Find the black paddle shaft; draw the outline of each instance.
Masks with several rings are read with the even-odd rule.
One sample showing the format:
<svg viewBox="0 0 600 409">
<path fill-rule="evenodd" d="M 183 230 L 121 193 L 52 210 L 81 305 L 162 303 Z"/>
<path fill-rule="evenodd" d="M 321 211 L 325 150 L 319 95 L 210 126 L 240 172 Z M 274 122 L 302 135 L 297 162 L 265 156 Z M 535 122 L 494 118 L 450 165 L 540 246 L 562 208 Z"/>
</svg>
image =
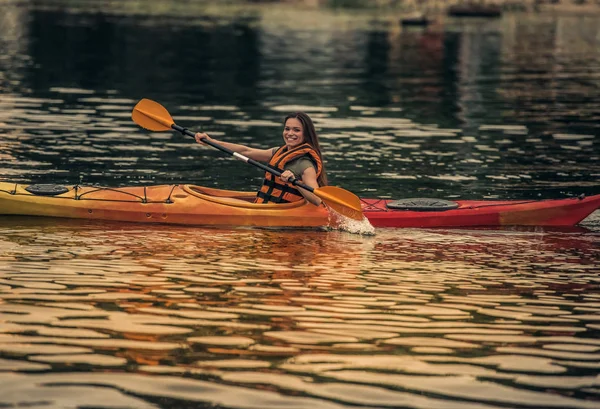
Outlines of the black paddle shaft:
<svg viewBox="0 0 600 409">
<path fill-rule="evenodd" d="M 244 156 L 227 148 L 209 140 L 202 138 L 201 140 L 205 143 L 219 150 L 235 157 L 245 162 L 255 166 L 278 177 L 283 173 L 281 172 L 253 159 Z M 186 128 L 180 126 L 172 123 L 171 127 L 175 130 L 185 135 L 195 138 L 195 133 Z M 288 182 L 309 191 L 310 192 L 314 192 L 314 188 L 306 185 L 299 181 L 295 178 L 291 178 Z"/>
</svg>

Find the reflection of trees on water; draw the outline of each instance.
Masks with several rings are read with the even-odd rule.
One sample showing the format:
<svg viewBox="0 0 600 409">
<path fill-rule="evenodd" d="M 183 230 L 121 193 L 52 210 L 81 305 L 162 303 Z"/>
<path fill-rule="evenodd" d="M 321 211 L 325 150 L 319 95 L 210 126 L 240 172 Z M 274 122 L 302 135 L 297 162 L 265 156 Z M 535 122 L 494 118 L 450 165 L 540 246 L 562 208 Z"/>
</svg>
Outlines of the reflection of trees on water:
<svg viewBox="0 0 600 409">
<path fill-rule="evenodd" d="M 2 54 L 0 61 L 1 88 L 2 93 L 8 93 L 13 92 L 13 87 L 18 88 L 24 76 L 24 70 L 32 63 L 26 58 L 24 58 L 24 50 L 28 47 L 29 41 L 29 35 L 27 23 L 27 12 L 23 8 L 13 4 L 9 3 L 2 5 L 2 13 L 0 13 L 0 47 Z"/>
<path fill-rule="evenodd" d="M 500 91 L 506 100 L 515 105 L 515 109 L 507 114 L 526 118 L 534 126 L 539 127 L 551 124 L 554 128 L 563 127 L 576 116 L 578 122 L 590 122 L 589 126 L 580 126 L 580 133 L 594 133 L 592 119 L 598 104 L 590 94 L 590 89 L 598 89 L 600 83 L 590 69 L 590 63 L 598 57 L 599 34 L 600 30 L 593 20 L 577 18 L 559 18 L 530 21 L 515 21 L 505 39 L 507 46 L 504 51 L 505 59 L 514 67 L 514 71 L 506 74 L 506 78 L 513 80 L 512 89 L 505 88 Z"/>
<path fill-rule="evenodd" d="M 249 27 L 250 20 L 234 21 L 222 28 L 207 18 L 195 19 L 196 24 L 183 24 L 177 19 L 170 21 L 166 18 L 128 16 L 122 17 L 99 13 L 89 14 L 68 14 L 58 11 L 32 11 L 29 26 L 31 37 L 37 39 L 31 46 L 30 53 L 36 67 L 27 77 L 27 82 L 36 90 L 54 87 L 74 87 L 98 90 L 116 90 L 134 97 L 150 94 L 165 94 L 181 103 L 181 97 L 192 94 L 212 103 L 233 99 L 242 104 L 256 104 L 256 88 L 260 58 L 257 32 Z M 70 83 L 64 84 L 64 78 L 70 78 Z"/>
<path fill-rule="evenodd" d="M 280 141 L 278 127 L 284 108 L 307 107 L 316 113 L 316 121 L 334 120 L 322 134 L 334 165 L 345 184 L 358 186 L 357 163 L 368 177 L 382 175 L 370 190 L 389 195 L 401 184 L 415 192 L 423 188 L 423 177 L 433 176 L 426 187 L 437 196 L 459 184 L 463 192 L 473 187 L 479 197 L 490 192 L 515 197 L 514 192 L 499 191 L 525 175 L 522 189 L 529 189 L 535 180 L 557 189 L 555 163 L 573 164 L 566 172 L 586 166 L 591 170 L 595 163 L 587 152 L 596 146 L 598 95 L 600 84 L 594 69 L 598 53 L 598 26 L 594 18 L 579 18 L 509 15 L 494 21 L 439 20 L 427 27 L 404 27 L 392 16 L 374 16 L 327 9 L 295 10 L 270 6 L 226 16 L 147 14 L 90 11 L 83 6 L 75 12 L 54 7 L 9 7 L 2 20 L 2 44 L 11 45 L 0 64 L 7 88 L 16 88 L 19 97 L 52 98 L 33 113 L 7 110 L 5 122 L 12 124 L 26 118 L 32 128 L 43 119 L 46 129 L 66 127 L 62 120 L 67 109 L 86 109 L 73 115 L 68 126 L 75 132 L 86 126 L 90 133 L 104 132 L 113 123 L 115 141 L 123 123 L 133 126 L 126 115 L 131 102 L 145 96 L 160 101 L 192 129 L 196 120 L 209 132 L 225 131 L 229 135 L 271 147 Z M 191 180 L 200 171 L 213 172 L 191 157 L 187 163 L 180 160 L 184 147 L 177 145 L 169 159 L 164 152 L 150 154 L 139 174 L 153 173 L 158 180 L 176 180 Z M 105 178 L 107 168 L 119 176 L 133 173 L 130 155 L 123 153 L 118 167 L 109 159 L 89 172 L 89 163 L 69 167 Z M 480 125 L 521 125 L 522 134 L 491 135 L 480 131 Z M 555 143 L 537 138 L 539 134 L 582 133 L 588 139 Z M 88 141 L 91 149 L 85 155 L 103 157 L 105 145 Z M 64 169 L 66 149 L 56 144 L 56 168 Z M 505 171 L 504 164 L 523 164 L 529 169 Z M 528 170 L 541 162 L 543 174 L 530 175 Z M 207 118 L 189 120 L 201 109 Z M 430 132 L 436 128 L 453 128 L 453 132 Z M 478 186 L 466 186 L 475 173 Z M 574 171 L 573 178 L 580 187 L 581 176 Z M 406 176 L 408 181 L 393 180 L 396 175 Z M 489 182 L 488 175 L 507 182 Z M 46 161 L 46 153 L 33 159 Z M 334 121 L 343 118 L 346 128 Z M 31 166 L 23 173 L 35 173 Z M 166 145 L 155 140 L 155 147 Z M 32 158 L 29 148 L 24 156 Z M 99 94 L 94 98 L 81 95 Z"/>
<path fill-rule="evenodd" d="M 458 87 L 459 118 L 472 129 L 478 127 L 488 121 L 495 121 L 493 117 L 486 113 L 486 104 L 493 104 L 496 97 L 495 89 L 500 81 L 499 74 L 499 65 L 501 38 L 497 32 L 481 32 L 477 30 L 473 32 L 463 32 L 460 38 L 457 57 Z"/>
<path fill-rule="evenodd" d="M 137 97 L 150 92 L 178 100 L 191 97 L 213 103 L 232 102 L 251 108 L 262 98 L 261 87 L 280 89 L 284 100 L 294 91 L 294 100 L 319 105 L 355 97 L 364 105 L 379 106 L 401 103 L 412 104 L 410 115 L 422 118 L 432 118 L 451 125 L 457 119 L 473 128 L 487 122 L 497 121 L 497 106 L 507 110 L 507 115 L 520 116 L 521 106 L 538 112 L 552 105 L 559 122 L 568 114 L 561 104 L 570 104 L 570 95 L 586 100 L 583 82 L 598 86 L 591 73 L 579 72 L 577 58 L 597 54 L 597 28 L 590 22 L 564 18 L 528 21 L 527 17 L 508 16 L 500 20 L 459 26 L 451 19 L 425 29 L 401 29 L 395 24 L 373 23 L 370 28 L 357 30 L 348 26 L 348 20 L 321 12 L 319 23 L 311 24 L 310 15 L 300 18 L 301 27 L 292 30 L 273 23 L 278 18 L 290 19 L 290 15 L 244 14 L 223 21 L 207 16 L 184 20 L 178 17 L 121 16 L 98 13 L 65 13 L 61 11 L 35 10 L 26 15 L 25 8 L 9 9 L 4 27 L 13 27 L 4 37 L 14 36 L 17 28 L 36 40 L 29 44 L 32 63 L 12 61 L 6 71 L 13 76 L 22 76 L 25 84 L 35 90 L 63 87 L 115 90 Z M 548 57 L 531 58 L 531 53 L 547 49 Z M 533 101 L 532 92 L 548 92 L 540 101 Z M 584 115 L 591 115 L 593 100 L 583 106 Z M 536 123 L 553 118 L 540 112 Z M 347 83 L 339 79 L 353 75 L 355 81 Z M 573 49 L 573 43 L 582 50 Z"/>
</svg>

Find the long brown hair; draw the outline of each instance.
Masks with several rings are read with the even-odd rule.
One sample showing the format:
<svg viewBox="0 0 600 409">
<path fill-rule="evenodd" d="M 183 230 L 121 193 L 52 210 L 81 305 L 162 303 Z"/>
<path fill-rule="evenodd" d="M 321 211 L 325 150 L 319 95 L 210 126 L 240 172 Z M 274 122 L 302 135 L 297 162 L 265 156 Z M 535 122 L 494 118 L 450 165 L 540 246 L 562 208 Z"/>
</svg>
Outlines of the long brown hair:
<svg viewBox="0 0 600 409">
<path fill-rule="evenodd" d="M 320 158 L 322 163 L 322 169 L 321 173 L 317 179 L 319 186 L 327 186 L 328 184 L 323 158 L 320 147 L 319 139 L 312 120 L 306 113 L 302 112 L 296 112 L 290 114 L 286 116 L 283 122 L 285 127 L 287 120 L 291 118 L 295 118 L 299 120 L 303 126 L 304 142 L 307 143 L 316 151 Z"/>
</svg>

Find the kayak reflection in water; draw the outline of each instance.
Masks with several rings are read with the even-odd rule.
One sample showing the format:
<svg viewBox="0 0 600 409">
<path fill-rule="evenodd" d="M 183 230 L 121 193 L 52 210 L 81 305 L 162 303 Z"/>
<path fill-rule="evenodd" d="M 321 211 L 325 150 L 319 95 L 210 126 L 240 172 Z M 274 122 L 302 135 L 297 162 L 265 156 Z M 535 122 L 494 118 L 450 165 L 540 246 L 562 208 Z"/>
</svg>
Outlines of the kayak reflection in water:
<svg viewBox="0 0 600 409">
<path fill-rule="evenodd" d="M 306 113 L 296 112 L 285 117 L 282 135 L 284 142 L 284 146 L 265 149 L 250 148 L 244 145 L 225 142 L 211 138 L 207 133 L 198 133 L 194 136 L 197 142 L 203 144 L 202 139 L 213 141 L 235 152 L 260 162 L 268 162 L 269 166 L 282 172 L 280 178 L 266 171 L 262 187 L 257 194 L 256 203 L 287 203 L 305 199 L 316 206 L 321 205 L 321 199 L 316 195 L 289 182 L 295 178 L 304 184 L 316 189 L 327 185 L 327 179 L 320 148 L 318 137 L 312 120 Z"/>
</svg>

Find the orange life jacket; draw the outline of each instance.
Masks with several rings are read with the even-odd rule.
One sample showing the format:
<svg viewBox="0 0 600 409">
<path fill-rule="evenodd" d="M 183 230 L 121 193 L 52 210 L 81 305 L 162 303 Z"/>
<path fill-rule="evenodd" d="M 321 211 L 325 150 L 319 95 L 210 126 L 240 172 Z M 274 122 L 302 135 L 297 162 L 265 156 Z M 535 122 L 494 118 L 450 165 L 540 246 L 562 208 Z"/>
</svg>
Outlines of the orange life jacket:
<svg viewBox="0 0 600 409">
<path fill-rule="evenodd" d="M 291 183 L 284 183 L 276 176 L 266 171 L 263 184 L 257 195 L 256 203 L 286 203 L 305 199 L 302 195 Z M 269 166 L 283 172 L 285 164 L 304 155 L 308 156 L 316 166 L 317 179 L 322 171 L 322 162 L 317 152 L 309 144 L 305 143 L 289 150 L 286 146 L 278 148 L 272 157 L 269 162 Z"/>
</svg>

